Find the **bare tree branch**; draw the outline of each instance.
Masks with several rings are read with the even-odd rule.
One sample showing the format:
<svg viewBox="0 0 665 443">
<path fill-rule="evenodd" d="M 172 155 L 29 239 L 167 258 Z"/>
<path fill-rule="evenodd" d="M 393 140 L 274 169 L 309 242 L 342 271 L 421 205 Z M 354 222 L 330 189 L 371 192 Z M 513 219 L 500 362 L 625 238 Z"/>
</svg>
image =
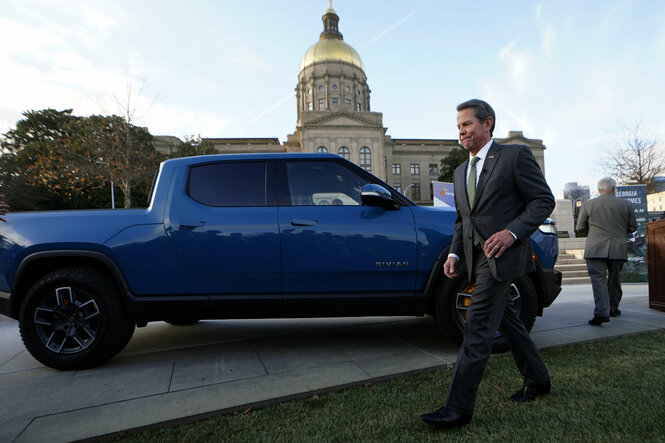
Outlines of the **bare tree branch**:
<svg viewBox="0 0 665 443">
<path fill-rule="evenodd" d="M 633 127 L 629 128 L 625 136 L 615 142 L 615 148 L 606 152 L 608 157 L 599 162 L 602 167 L 620 183 L 641 184 L 646 184 L 648 192 L 652 191 L 655 186 L 654 178 L 665 173 L 665 151 L 662 144 L 650 136 L 649 132 L 643 129 L 638 121 Z"/>
</svg>

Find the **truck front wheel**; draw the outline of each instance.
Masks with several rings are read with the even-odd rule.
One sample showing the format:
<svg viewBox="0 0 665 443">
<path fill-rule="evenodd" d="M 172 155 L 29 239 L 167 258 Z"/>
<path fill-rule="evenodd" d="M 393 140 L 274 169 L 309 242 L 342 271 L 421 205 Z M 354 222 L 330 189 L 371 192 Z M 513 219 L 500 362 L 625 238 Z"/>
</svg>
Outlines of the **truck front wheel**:
<svg viewBox="0 0 665 443">
<path fill-rule="evenodd" d="M 436 317 L 441 327 L 451 340 L 460 346 L 462 342 L 466 314 L 473 295 L 473 284 L 469 283 L 466 276 L 461 276 L 453 279 L 446 279 L 439 285 L 436 302 Z M 527 275 L 514 279 L 509 289 L 508 303 L 513 303 L 520 318 L 529 332 L 533 326 L 537 313 L 537 292 L 531 280 Z M 494 336 L 492 353 L 505 352 L 510 348 L 500 330 Z"/>
<path fill-rule="evenodd" d="M 105 275 L 95 270 L 84 268 L 68 268 L 55 271 L 41 278 L 27 292 L 22 302 L 19 313 L 19 326 L 22 339 L 27 349 L 33 357 L 46 366 L 63 370 L 82 369 L 95 366 L 113 357 L 125 347 L 133 334 L 134 326 L 121 301 L 114 286 Z"/>
</svg>

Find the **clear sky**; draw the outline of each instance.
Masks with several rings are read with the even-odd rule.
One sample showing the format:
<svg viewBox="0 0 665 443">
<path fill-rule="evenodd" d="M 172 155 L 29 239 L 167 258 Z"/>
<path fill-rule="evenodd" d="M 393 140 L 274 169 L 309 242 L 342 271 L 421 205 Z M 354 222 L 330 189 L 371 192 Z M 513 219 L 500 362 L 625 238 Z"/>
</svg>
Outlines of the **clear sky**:
<svg viewBox="0 0 665 443">
<path fill-rule="evenodd" d="M 360 53 L 371 90 L 371 110 L 383 113 L 387 133 L 394 138 L 457 138 L 455 105 L 470 98 L 485 98 L 497 111 L 496 137 L 505 137 L 509 130 L 522 130 L 526 137 L 544 140 L 546 177 L 555 195 L 561 196 L 565 182 L 575 181 L 593 188 L 604 173 L 597 163 L 636 122 L 652 136 L 665 142 L 665 2 L 621 0 L 552 1 L 333 0 L 343 38 Z M 148 127 L 153 135 L 220 137 L 278 137 L 282 142 L 295 131 L 296 113 L 295 89 L 300 61 L 308 47 L 318 41 L 327 0 L 57 0 L 0 0 L 0 134 L 14 127 L 25 110 L 73 108 L 76 115 L 124 113 L 120 104 L 132 103 L 133 123 Z"/>
</svg>

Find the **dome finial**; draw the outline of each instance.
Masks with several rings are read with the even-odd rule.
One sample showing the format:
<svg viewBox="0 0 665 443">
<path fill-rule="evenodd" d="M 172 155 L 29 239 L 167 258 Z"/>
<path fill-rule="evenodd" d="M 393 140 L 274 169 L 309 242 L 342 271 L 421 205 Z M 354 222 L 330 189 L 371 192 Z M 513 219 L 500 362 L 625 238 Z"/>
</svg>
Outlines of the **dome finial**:
<svg viewBox="0 0 665 443">
<path fill-rule="evenodd" d="M 333 12 L 335 12 L 332 6 L 332 0 L 328 0 L 328 6 L 326 12 L 326 13 L 330 11 Z"/>
</svg>

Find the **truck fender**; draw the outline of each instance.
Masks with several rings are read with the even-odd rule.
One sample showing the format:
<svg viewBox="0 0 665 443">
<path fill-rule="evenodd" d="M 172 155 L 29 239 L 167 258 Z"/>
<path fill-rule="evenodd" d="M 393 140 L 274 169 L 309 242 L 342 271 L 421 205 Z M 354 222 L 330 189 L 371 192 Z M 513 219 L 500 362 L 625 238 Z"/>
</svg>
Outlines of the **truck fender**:
<svg viewBox="0 0 665 443">
<path fill-rule="evenodd" d="M 443 272 L 443 266 L 450 250 L 450 245 L 448 245 L 440 251 L 433 265 L 424 288 L 417 296 L 417 312 L 427 314 L 434 315 L 434 306 L 436 294 L 437 283 L 442 279 L 446 278 Z"/>
<path fill-rule="evenodd" d="M 94 268 L 107 273 L 116 285 L 121 295 L 121 299 L 127 309 L 131 312 L 132 303 L 130 302 L 133 297 L 125 278 L 119 267 L 112 258 L 100 251 L 84 250 L 49 250 L 31 253 L 22 260 L 17 269 L 12 285 L 8 308 L 8 313 L 12 318 L 17 319 L 20 306 L 23 297 L 30 287 L 41 277 L 58 269 L 77 266 Z"/>
</svg>

